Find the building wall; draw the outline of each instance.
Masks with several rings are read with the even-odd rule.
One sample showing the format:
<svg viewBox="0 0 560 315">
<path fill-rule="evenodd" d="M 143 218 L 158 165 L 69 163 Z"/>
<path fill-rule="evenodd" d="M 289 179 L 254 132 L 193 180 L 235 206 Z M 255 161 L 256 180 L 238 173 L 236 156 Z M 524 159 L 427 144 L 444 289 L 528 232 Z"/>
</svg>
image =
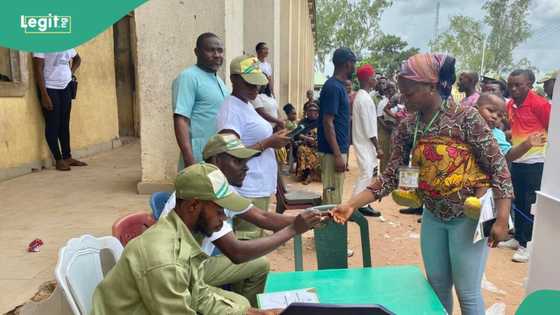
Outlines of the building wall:
<svg viewBox="0 0 560 315">
<path fill-rule="evenodd" d="M 138 101 L 140 109 L 140 124 L 142 176 L 138 189 L 141 193 L 170 188 L 171 179 L 176 175 L 179 150 L 174 136 L 172 115 L 171 92 L 172 82 L 182 70 L 196 63 L 194 51 L 196 39 L 203 32 L 213 32 L 223 40 L 225 49 L 225 61 L 218 74 L 229 87 L 229 62 L 243 52 L 243 0 L 219 0 L 207 1 L 187 0 L 172 2 L 165 0 L 151 0 L 135 10 L 137 49 L 137 81 Z"/>
<path fill-rule="evenodd" d="M 229 78 L 229 62 L 244 52 L 253 53 L 257 42 L 262 41 L 267 42 L 270 48 L 269 62 L 274 66 L 275 92 L 279 99 L 280 106 L 290 101 L 302 108 L 306 89 L 313 86 L 312 60 L 307 60 L 314 55 L 308 6 L 308 1 L 296 0 L 219 0 L 207 1 L 185 0 L 177 2 L 171 2 L 164 0 L 151 0 L 135 10 L 137 58 L 137 86 L 141 125 L 140 132 L 142 151 L 142 178 L 137 190 L 141 193 L 172 189 L 171 183 L 177 171 L 179 152 L 173 129 L 171 97 L 171 86 L 174 79 L 182 70 L 196 62 L 194 51 L 196 37 L 203 32 L 214 32 L 224 41 L 225 57 L 224 64 L 218 73 L 227 85 L 231 86 Z M 290 21 L 297 22 L 297 26 L 290 25 Z"/>
<path fill-rule="evenodd" d="M 73 101 L 71 117 L 71 144 L 74 156 L 84 156 L 105 149 L 112 148 L 114 139 L 118 138 L 118 126 L 117 107 L 115 87 L 114 59 L 112 29 L 109 29 L 90 41 L 76 48 L 82 59 L 82 63 L 77 73 L 79 84 L 77 99 Z M 33 169 L 52 164 L 51 155 L 44 139 L 44 122 L 35 87 L 30 54 L 25 54 L 22 70 L 27 72 L 29 79 L 24 97 L 0 97 L 0 180 L 28 173 Z"/>
<path fill-rule="evenodd" d="M 301 117 L 306 91 L 313 88 L 314 39 L 309 12 L 308 1 L 292 0 L 281 0 L 280 25 L 280 64 L 279 75 L 280 79 L 279 86 L 279 103 L 282 104 L 290 103 L 297 108 L 299 117 Z"/>
</svg>

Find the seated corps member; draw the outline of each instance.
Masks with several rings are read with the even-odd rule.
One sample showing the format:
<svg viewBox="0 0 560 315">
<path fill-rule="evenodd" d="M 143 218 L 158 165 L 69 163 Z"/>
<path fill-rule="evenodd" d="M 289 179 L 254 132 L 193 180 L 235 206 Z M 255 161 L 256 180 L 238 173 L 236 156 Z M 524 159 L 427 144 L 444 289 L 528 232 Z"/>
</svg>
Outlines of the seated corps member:
<svg viewBox="0 0 560 315">
<path fill-rule="evenodd" d="M 231 189 L 223 173 L 214 165 L 201 163 L 192 165 L 181 171 L 175 181 L 177 204 L 174 210 L 145 232 L 127 244 L 120 259 L 98 286 L 93 295 L 91 315 L 136 314 L 277 314 L 278 311 L 261 311 L 250 307 L 249 303 L 243 296 L 205 284 L 203 266 L 208 257 L 202 250 L 197 241 L 221 229 L 225 219 L 224 208 L 234 212 L 242 211 L 250 205 L 250 201 L 241 197 Z"/>
<path fill-rule="evenodd" d="M 228 221 L 224 222 L 222 229 L 205 238 L 201 242 L 201 246 L 204 252 L 210 256 L 205 265 L 205 282 L 218 287 L 227 284 L 232 284 L 232 290 L 244 296 L 250 301 L 252 305 L 256 305 L 256 295 L 263 292 L 266 279 L 269 269 L 269 264 L 264 255 L 272 251 L 293 237 L 310 229 L 320 214 L 305 217 L 302 213 L 299 217 L 283 215 L 272 212 L 266 212 L 251 205 L 240 212 L 224 210 Z M 224 174 L 231 185 L 237 187 L 241 186 L 247 172 L 247 163 L 249 159 L 261 152 L 246 148 L 235 134 L 217 134 L 212 136 L 203 151 L 203 156 L 206 162 L 216 165 Z M 232 230 L 231 221 L 236 216 L 252 223 L 261 228 L 277 232 L 271 236 L 255 240 L 238 240 Z M 175 206 L 175 198 L 173 194 L 166 204 L 162 216 L 170 212 Z"/>
</svg>

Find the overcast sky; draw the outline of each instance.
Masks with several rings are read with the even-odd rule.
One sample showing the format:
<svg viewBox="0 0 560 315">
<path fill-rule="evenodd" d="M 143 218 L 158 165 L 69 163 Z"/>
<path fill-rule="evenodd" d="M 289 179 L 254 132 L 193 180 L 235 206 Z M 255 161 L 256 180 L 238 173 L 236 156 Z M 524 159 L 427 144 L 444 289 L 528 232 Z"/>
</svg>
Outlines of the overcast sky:
<svg viewBox="0 0 560 315">
<path fill-rule="evenodd" d="M 532 0 L 533 4 L 530 7 L 530 15 L 529 20 L 534 33 L 528 41 L 514 51 L 514 61 L 526 56 L 531 63 L 544 73 L 551 70 L 560 68 L 560 0 Z M 394 0 L 394 4 L 382 14 L 381 27 L 383 32 L 400 36 L 413 46 L 418 47 L 423 51 L 429 51 L 428 43 L 433 37 L 434 33 L 436 0 Z M 483 0 L 440 0 L 440 16 L 439 29 L 440 33 L 448 29 L 450 16 L 461 14 L 469 16 L 482 20 L 484 15 L 482 8 Z"/>
</svg>

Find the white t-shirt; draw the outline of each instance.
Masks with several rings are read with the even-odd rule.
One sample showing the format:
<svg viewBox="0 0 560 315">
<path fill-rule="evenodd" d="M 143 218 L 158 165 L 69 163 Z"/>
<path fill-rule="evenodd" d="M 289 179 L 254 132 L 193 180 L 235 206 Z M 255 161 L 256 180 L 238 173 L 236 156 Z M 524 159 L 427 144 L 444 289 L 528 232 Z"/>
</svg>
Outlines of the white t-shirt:
<svg viewBox="0 0 560 315">
<path fill-rule="evenodd" d="M 269 77 L 273 76 L 272 75 L 272 68 L 270 64 L 266 61 L 262 62 L 260 62 L 260 68 L 263 73 Z"/>
<path fill-rule="evenodd" d="M 33 53 L 33 57 L 44 59 L 44 71 L 43 71 L 46 88 L 53 89 L 65 89 L 72 78 L 70 63 L 71 59 L 77 55 L 76 49 L 69 49 L 61 52 L 47 53 Z"/>
<path fill-rule="evenodd" d="M 258 114 L 252 106 L 231 95 L 226 98 L 217 115 L 217 130 L 220 131 L 226 129 L 232 130 L 238 134 L 242 143 L 247 147 L 253 146 L 258 142 L 263 140 L 271 136 L 273 132 L 272 126 Z M 244 197 L 251 198 L 269 197 L 276 192 L 277 176 L 277 163 L 274 149 L 268 148 L 262 152 L 259 156 L 251 158 L 248 162 L 248 171 L 242 186 L 236 190 Z"/>
<path fill-rule="evenodd" d="M 353 117 L 352 130 L 353 144 L 360 143 L 372 144 L 370 139 L 373 137 L 377 137 L 377 115 L 375 105 L 369 94 L 361 88 L 356 94 L 353 105 Z"/>
<path fill-rule="evenodd" d="M 278 119 L 278 106 L 276 100 L 272 97 L 267 96 L 269 95 L 263 94 L 259 94 L 254 101 L 251 102 L 251 103 L 255 109 L 262 108 L 264 108 L 265 112 L 267 113 L 274 118 Z M 273 128 L 276 126 L 276 123 L 270 123 Z"/>
<path fill-rule="evenodd" d="M 206 237 L 202 240 L 201 249 L 209 256 L 211 256 L 215 249 L 213 242 L 219 239 L 229 233 L 233 232 L 232 225 L 232 221 L 235 216 L 246 212 L 253 207 L 252 203 L 248 208 L 240 212 L 234 212 L 224 208 L 224 212 L 227 218 L 227 221 L 224 221 L 222 228 L 218 231 L 213 233 L 210 237 Z M 174 191 L 167 201 L 161 214 L 160 218 L 166 216 L 175 208 L 176 202 L 176 194 Z M 230 186 L 231 189 L 235 191 L 234 187 Z"/>
<path fill-rule="evenodd" d="M 389 103 L 389 99 L 387 97 L 383 96 L 384 97 L 380 100 L 378 105 L 377 106 L 377 117 L 385 116 L 384 115 L 384 109 L 387 105 Z"/>
</svg>

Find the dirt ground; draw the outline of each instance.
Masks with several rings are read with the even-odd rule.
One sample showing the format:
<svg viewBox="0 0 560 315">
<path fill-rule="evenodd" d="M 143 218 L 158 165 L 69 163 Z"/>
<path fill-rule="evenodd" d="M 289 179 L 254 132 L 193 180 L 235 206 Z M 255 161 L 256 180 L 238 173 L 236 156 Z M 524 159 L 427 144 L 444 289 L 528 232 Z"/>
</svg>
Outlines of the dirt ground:
<svg viewBox="0 0 560 315">
<path fill-rule="evenodd" d="M 40 284 L 52 279 L 58 250 L 70 238 L 87 233 L 97 236 L 110 235 L 112 223 L 120 216 L 136 211 L 149 211 L 148 196 L 136 194 L 136 185 L 140 179 L 140 148 L 138 142 L 112 151 L 95 156 L 86 160 L 90 166 L 63 173 L 52 170 L 45 170 L 0 183 L 0 253 L 0 315 L 33 296 Z M 419 244 L 420 225 L 416 222 L 417 216 L 399 214 L 398 208 L 390 198 L 385 198 L 381 203 L 372 205 L 383 212 L 383 220 L 369 217 L 373 266 L 380 266 L 410 264 L 422 266 Z M 494 248 L 490 254 L 486 274 L 484 295 L 487 309 L 495 303 L 505 303 L 507 314 L 513 314 L 524 295 L 523 283 L 527 273 L 527 265 L 511 262 L 512 251 Z M 290 241 L 276 251 L 268 255 L 273 271 L 293 271 L 293 243 Z M 361 251 L 357 226 L 349 224 L 349 247 L 356 253 L 349 259 L 350 267 L 361 267 Z M 312 234 L 307 232 L 304 236 L 304 269 L 313 269 L 316 265 Z M 352 158 L 345 185 L 345 199 L 350 196 L 356 174 L 355 163 Z M 27 244 L 37 237 L 46 242 L 39 253 L 26 253 Z M 288 188 L 321 191 L 320 182 L 305 186 L 288 179 Z M 460 314 L 456 305 L 454 314 Z"/>
<path fill-rule="evenodd" d="M 423 271 L 423 266 L 419 242 L 420 224 L 416 222 L 419 216 L 413 215 L 404 215 L 399 213 L 399 206 L 389 196 L 380 202 L 371 205 L 382 212 L 382 218 L 368 218 L 370 234 L 373 266 L 408 265 L 419 265 Z M 528 265 L 511 262 L 513 251 L 495 248 L 490 250 L 483 286 L 483 294 L 487 310 L 496 303 L 504 303 L 506 308 L 506 314 L 514 314 L 525 295 L 524 285 L 527 275 Z M 269 255 L 273 271 L 294 271 L 293 252 L 293 243 L 291 241 Z M 355 254 L 349 260 L 349 267 L 361 267 L 362 263 L 359 229 L 355 224 L 349 223 L 349 248 L 353 250 Z M 308 232 L 303 236 L 304 246 L 304 269 L 316 269 L 316 262 L 312 232 Z M 350 172 L 346 174 L 344 189 L 344 199 L 350 198 L 355 180 L 358 174 L 353 152 L 350 153 Z M 307 186 L 295 182 L 293 177 L 287 180 L 291 189 L 304 189 L 319 192 L 323 189 L 320 183 L 313 183 Z M 454 310 L 454 314 L 460 314 L 460 310 L 456 299 Z"/>
</svg>

